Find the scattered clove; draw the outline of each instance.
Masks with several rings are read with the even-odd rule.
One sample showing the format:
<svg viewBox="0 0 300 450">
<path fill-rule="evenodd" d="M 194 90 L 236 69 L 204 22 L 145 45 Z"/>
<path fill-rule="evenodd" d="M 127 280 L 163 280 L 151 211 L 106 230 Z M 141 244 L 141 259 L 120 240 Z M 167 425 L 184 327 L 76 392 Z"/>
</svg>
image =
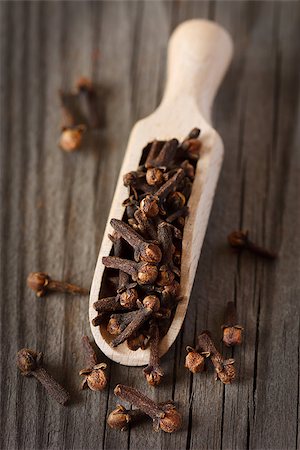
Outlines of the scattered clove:
<svg viewBox="0 0 300 450">
<path fill-rule="evenodd" d="M 73 97 L 65 93 L 61 90 L 58 91 L 58 92 L 61 108 L 62 115 L 61 126 L 62 130 L 65 128 L 70 128 L 78 124 L 79 123 L 81 118 L 76 116 L 73 106 L 74 106 L 72 101 Z"/>
<path fill-rule="evenodd" d="M 94 391 L 101 391 L 105 389 L 107 384 L 107 378 L 105 372 L 107 365 L 104 363 L 98 363 L 96 354 L 89 340 L 88 336 L 83 336 L 82 340 L 83 348 L 85 355 L 86 360 L 87 368 L 83 369 L 78 374 L 84 376 L 84 379 L 81 385 L 81 389 L 88 387 Z"/>
<path fill-rule="evenodd" d="M 108 424 L 110 428 L 119 430 L 123 431 L 127 430 L 128 426 L 128 425 L 131 421 L 131 416 L 130 414 L 131 410 L 127 410 L 121 405 L 117 405 L 116 409 L 112 411 L 109 415 L 107 419 L 107 424 Z"/>
<path fill-rule="evenodd" d="M 236 375 L 234 364 L 234 359 L 229 359 L 225 360 L 221 354 L 217 350 L 213 343 L 211 338 L 209 332 L 203 331 L 198 337 L 199 348 L 210 358 L 214 366 L 216 375 L 216 379 L 220 379 L 224 384 L 229 384 L 235 379 Z"/>
<path fill-rule="evenodd" d="M 45 295 L 50 291 L 55 292 L 69 293 L 75 295 L 88 295 L 89 291 L 76 285 L 70 284 L 62 281 L 52 280 L 48 274 L 43 272 L 33 272 L 28 275 L 27 282 L 28 287 L 32 289 L 36 293 L 37 297 L 41 297 Z"/>
<path fill-rule="evenodd" d="M 97 101 L 97 95 L 96 90 L 91 80 L 85 77 L 81 77 L 77 82 L 76 87 L 78 93 L 86 102 L 86 106 L 88 117 L 88 122 L 90 127 L 96 129 L 100 127 L 100 120 Z"/>
<path fill-rule="evenodd" d="M 185 367 L 193 373 L 198 373 L 203 372 L 205 365 L 205 357 L 195 349 L 189 346 L 186 347 L 187 353 L 185 360 Z"/>
<path fill-rule="evenodd" d="M 125 407 L 121 405 L 117 405 L 117 407 L 110 413 L 108 417 L 107 422 L 110 428 L 123 431 L 127 430 L 129 424 L 131 425 L 139 421 L 144 414 L 139 410 L 129 410 L 125 409 Z"/>
<path fill-rule="evenodd" d="M 224 320 L 224 324 L 222 325 L 223 339 L 224 344 L 228 347 L 232 347 L 236 345 L 241 345 L 242 341 L 243 327 L 238 325 L 236 308 L 233 302 L 228 302 L 226 308 Z"/>
<path fill-rule="evenodd" d="M 181 415 L 174 405 L 172 401 L 157 404 L 154 401 L 147 397 L 138 390 L 131 387 L 120 384 L 118 384 L 114 390 L 115 395 L 119 397 L 123 400 L 131 404 L 152 418 L 155 431 L 163 430 L 164 432 L 171 433 L 179 430 L 182 425 L 182 417 Z"/>
<path fill-rule="evenodd" d="M 59 145 L 61 149 L 67 152 L 72 152 L 80 147 L 82 143 L 83 137 L 83 135 L 86 130 L 86 126 L 82 124 L 78 125 L 76 125 L 68 127 L 63 127 L 61 133 L 59 141 Z"/>
<path fill-rule="evenodd" d="M 251 241 L 249 238 L 249 232 L 238 231 L 234 231 L 228 235 L 228 241 L 231 247 L 242 250 L 242 249 L 246 249 L 258 255 L 266 258 L 273 259 L 277 258 L 277 254 L 270 251 L 264 248 L 259 246 Z"/>
<path fill-rule="evenodd" d="M 56 401 L 62 405 L 64 405 L 68 402 L 70 398 L 70 394 L 57 382 L 49 375 L 42 365 L 43 354 L 27 348 L 23 348 L 17 352 L 17 364 L 20 370 L 22 375 L 27 376 L 34 376 L 44 387 L 49 395 L 53 397 Z"/>
</svg>

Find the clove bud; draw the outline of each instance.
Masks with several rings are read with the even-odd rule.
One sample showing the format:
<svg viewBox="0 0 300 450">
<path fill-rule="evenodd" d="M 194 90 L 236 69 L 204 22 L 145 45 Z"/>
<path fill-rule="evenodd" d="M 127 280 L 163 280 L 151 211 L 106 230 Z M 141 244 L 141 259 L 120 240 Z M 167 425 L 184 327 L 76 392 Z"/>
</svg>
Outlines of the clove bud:
<svg viewBox="0 0 300 450">
<path fill-rule="evenodd" d="M 256 243 L 252 242 L 249 238 L 249 232 L 238 231 L 234 231 L 228 235 L 228 241 L 232 248 L 236 248 L 241 250 L 243 249 L 247 249 L 253 253 L 257 254 L 260 256 L 271 259 L 275 259 L 277 256 L 277 254 L 257 245 Z"/>
<path fill-rule="evenodd" d="M 193 373 L 198 373 L 203 372 L 205 364 L 205 357 L 199 353 L 193 348 L 187 345 L 186 349 L 188 353 L 187 354 L 185 360 L 185 367 Z"/>
<path fill-rule="evenodd" d="M 75 295 L 88 295 L 89 291 L 76 285 L 70 284 L 62 281 L 52 280 L 48 274 L 43 272 L 31 272 L 28 276 L 27 280 L 27 284 L 29 288 L 30 288 L 36 293 L 37 297 L 41 297 L 45 295 L 50 291 L 56 292 L 69 293 Z"/>
<path fill-rule="evenodd" d="M 87 336 L 83 336 L 82 341 L 84 351 L 86 359 L 87 364 L 87 368 L 83 369 L 79 372 L 79 375 L 83 375 L 84 379 L 81 385 L 81 389 L 88 387 L 94 391 L 101 391 L 105 389 L 107 384 L 107 380 L 105 372 L 104 372 L 107 367 L 106 363 L 97 363 L 97 357 L 95 352 Z"/>
<path fill-rule="evenodd" d="M 62 405 L 64 405 L 69 401 L 70 397 L 69 393 L 56 381 L 52 378 L 42 366 L 42 362 L 43 354 L 34 351 L 26 348 L 24 348 L 17 352 L 17 364 L 23 376 L 32 376 L 36 378 L 44 387 L 49 395 L 53 397 L 56 401 Z"/>
<path fill-rule="evenodd" d="M 182 417 L 181 415 L 174 405 L 172 401 L 158 404 L 144 395 L 139 391 L 131 387 L 120 384 L 118 384 L 114 390 L 115 395 L 128 402 L 152 418 L 155 431 L 163 430 L 164 432 L 171 433 L 179 430 L 182 425 Z"/>
<path fill-rule="evenodd" d="M 224 325 L 222 325 L 223 339 L 224 344 L 228 347 L 231 347 L 236 345 L 240 345 L 242 342 L 243 327 L 237 324 L 237 315 L 235 306 L 233 302 L 228 302 L 225 313 L 224 321 Z"/>
<path fill-rule="evenodd" d="M 80 147 L 82 143 L 83 135 L 86 130 L 86 126 L 81 124 L 80 125 L 76 125 L 69 127 L 63 127 L 59 141 L 59 145 L 61 149 L 67 152 L 72 152 Z"/>
<path fill-rule="evenodd" d="M 220 379 L 224 384 L 229 384 L 235 379 L 236 375 L 234 364 L 234 359 L 225 360 L 222 355 L 218 352 L 211 339 L 210 335 L 207 331 L 203 331 L 198 337 L 199 346 L 202 350 L 204 352 L 209 356 L 214 366 L 216 375 L 216 379 Z"/>
</svg>

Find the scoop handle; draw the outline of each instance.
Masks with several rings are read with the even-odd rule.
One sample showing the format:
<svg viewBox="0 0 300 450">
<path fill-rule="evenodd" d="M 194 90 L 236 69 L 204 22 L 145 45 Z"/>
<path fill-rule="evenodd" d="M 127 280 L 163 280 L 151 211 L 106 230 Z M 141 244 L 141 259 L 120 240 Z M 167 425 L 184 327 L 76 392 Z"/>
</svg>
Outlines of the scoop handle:
<svg viewBox="0 0 300 450">
<path fill-rule="evenodd" d="M 196 19 L 184 22 L 177 27 L 171 36 L 168 47 L 167 80 L 165 91 L 162 103 L 171 101 L 178 96 L 186 95 L 194 97 L 201 113 L 208 122 L 211 123 L 211 109 L 213 101 L 223 77 L 231 60 L 233 51 L 233 45 L 232 40 L 228 32 L 223 28 L 214 22 L 200 19 Z"/>
</svg>

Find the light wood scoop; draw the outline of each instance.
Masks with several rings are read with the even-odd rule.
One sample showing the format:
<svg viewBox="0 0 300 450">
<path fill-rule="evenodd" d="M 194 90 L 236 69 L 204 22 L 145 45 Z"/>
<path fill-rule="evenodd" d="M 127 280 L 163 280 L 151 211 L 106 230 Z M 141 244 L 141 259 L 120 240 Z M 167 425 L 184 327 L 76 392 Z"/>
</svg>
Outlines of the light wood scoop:
<svg viewBox="0 0 300 450">
<path fill-rule="evenodd" d="M 154 113 L 136 123 L 131 133 L 108 219 L 93 279 L 90 296 L 89 316 L 90 322 L 97 314 L 93 307 L 93 303 L 98 300 L 104 271 L 101 257 L 109 255 L 112 245 L 107 235 L 113 231 L 110 222 L 111 218 L 122 219 L 124 211 L 122 203 L 128 196 L 127 188 L 123 186 L 123 175 L 138 168 L 142 149 L 153 139 L 166 140 L 176 137 L 181 142 L 193 127 L 201 128 L 200 139 L 202 143 L 201 156 L 198 162 L 191 195 L 188 203 L 189 213 L 184 229 L 182 248 L 181 277 L 181 295 L 183 299 L 178 305 L 172 324 L 160 344 L 160 355 L 165 354 L 176 338 L 181 328 L 185 316 L 206 229 L 223 157 L 223 142 L 211 125 L 211 107 L 218 88 L 231 59 L 233 48 L 232 41 L 228 33 L 216 23 L 205 20 L 190 20 L 179 25 L 170 38 L 168 49 L 168 65 L 166 89 L 161 103 Z M 95 341 L 102 351 L 112 360 L 128 366 L 139 366 L 149 364 L 149 350 L 130 351 L 125 342 L 114 349 L 109 344 L 111 338 L 104 326 L 96 327 L 91 324 L 91 328 Z"/>
</svg>

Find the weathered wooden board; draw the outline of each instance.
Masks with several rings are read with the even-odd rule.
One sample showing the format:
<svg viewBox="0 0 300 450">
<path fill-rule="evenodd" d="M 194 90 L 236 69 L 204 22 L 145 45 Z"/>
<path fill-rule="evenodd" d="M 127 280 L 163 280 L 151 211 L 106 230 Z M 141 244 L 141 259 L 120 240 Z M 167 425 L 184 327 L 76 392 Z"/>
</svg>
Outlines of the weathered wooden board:
<svg viewBox="0 0 300 450">
<path fill-rule="evenodd" d="M 299 200 L 300 178 L 299 39 L 300 5 L 296 2 L 158 2 L 1 2 L 1 209 L 1 449 L 89 449 L 96 448 L 161 449 L 165 448 L 192 449 L 299 449 L 299 376 L 300 216 Z M 79 381 L 78 372 L 83 366 L 80 342 L 82 334 L 89 333 L 88 299 L 53 296 L 38 300 L 26 287 L 26 275 L 33 270 L 44 270 L 59 278 L 65 278 L 86 286 L 90 284 L 116 181 L 130 130 L 136 120 L 152 112 L 160 101 L 163 89 L 167 39 L 174 27 L 183 20 L 198 17 L 215 19 L 231 33 L 235 42 L 234 60 L 215 104 L 215 125 L 224 140 L 225 158 L 185 324 L 175 344 L 163 359 L 167 381 L 155 392 L 146 386 L 139 368 L 128 368 L 108 362 L 111 376 L 109 390 L 101 394 L 78 391 Z M 212 372 L 192 377 L 183 367 L 186 345 L 193 344 L 196 334 L 207 327 L 218 340 L 225 303 L 235 300 L 245 332 L 245 344 L 233 352 L 239 372 L 237 383 L 226 387 L 214 381 Z M 106 414 L 117 404 L 112 389 L 119 382 L 140 387 L 159 401 L 174 398 L 184 416 L 184 428 L 175 435 L 153 433 L 149 422 L 122 434 L 106 429 Z M 102 129 L 91 133 L 83 151 L 65 155 L 57 148 L 60 120 L 58 88 L 70 89 L 81 74 L 92 77 L 101 87 Z M 35 381 L 21 378 L 15 367 L 15 352 L 25 345 L 45 352 L 47 365 L 55 376 L 71 390 L 74 400 L 68 408 L 62 408 L 48 399 Z M 226 246 L 227 233 L 237 227 L 249 228 L 256 240 L 280 251 L 279 261 L 269 264 L 245 254 L 237 257 Z"/>
</svg>

